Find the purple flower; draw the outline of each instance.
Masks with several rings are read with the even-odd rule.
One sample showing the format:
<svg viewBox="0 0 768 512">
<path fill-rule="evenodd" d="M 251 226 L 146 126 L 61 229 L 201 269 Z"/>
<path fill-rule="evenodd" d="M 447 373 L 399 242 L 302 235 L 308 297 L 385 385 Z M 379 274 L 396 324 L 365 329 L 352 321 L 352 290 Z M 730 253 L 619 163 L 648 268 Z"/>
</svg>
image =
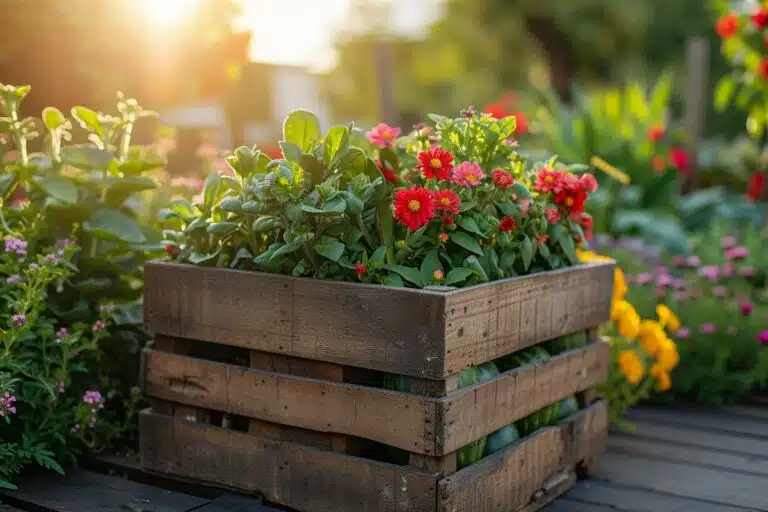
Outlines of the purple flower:
<svg viewBox="0 0 768 512">
<path fill-rule="evenodd" d="M 664 287 L 668 286 L 672 284 L 674 280 L 669 274 L 662 274 L 658 276 L 657 275 L 656 284 L 659 286 Z"/>
<path fill-rule="evenodd" d="M 690 335 L 690 329 L 686 327 L 681 327 L 676 333 L 676 337 L 680 339 L 687 339 Z"/>
<path fill-rule="evenodd" d="M 758 336 L 758 342 L 764 345 L 768 345 L 768 330 L 764 330 L 766 331 L 762 331 Z"/>
<path fill-rule="evenodd" d="M 751 278 L 755 276 L 756 274 L 756 269 L 752 266 L 744 266 L 738 269 L 738 274 L 742 277 L 747 278 Z"/>
<path fill-rule="evenodd" d="M 703 334 L 712 334 L 716 332 L 716 326 L 712 323 L 704 323 L 699 326 L 699 331 Z"/>
<path fill-rule="evenodd" d="M 686 264 L 686 258 L 683 256 L 675 256 L 673 260 L 673 263 L 675 267 L 680 268 L 684 267 Z"/>
<path fill-rule="evenodd" d="M 713 288 L 713 294 L 719 297 L 725 297 L 727 293 L 727 289 L 723 286 L 717 286 Z"/>
<path fill-rule="evenodd" d="M 736 237 L 732 236 L 724 236 L 721 240 L 721 245 L 724 250 L 728 250 L 731 249 L 736 246 L 737 242 L 737 241 Z"/>
<path fill-rule="evenodd" d="M 5 252 L 10 253 L 14 253 L 20 256 L 26 256 L 27 252 L 27 242 L 20 238 L 14 237 L 10 237 L 5 239 L 4 244 L 5 248 Z"/>
<path fill-rule="evenodd" d="M 26 321 L 26 316 L 23 314 L 14 314 L 12 317 L 12 323 L 14 327 L 19 328 L 23 327 L 25 325 Z"/>
<path fill-rule="evenodd" d="M 103 398 L 99 391 L 86 391 L 82 399 L 83 402 L 87 404 L 100 404 Z"/>
<path fill-rule="evenodd" d="M 694 255 L 687 258 L 686 261 L 687 266 L 693 268 L 700 266 L 701 262 L 700 258 L 699 257 Z"/>
<path fill-rule="evenodd" d="M 726 258 L 730 260 L 739 260 L 747 258 L 749 255 L 749 250 L 745 247 L 735 247 L 726 251 Z"/>
<path fill-rule="evenodd" d="M 672 285 L 675 289 L 680 290 L 684 289 L 685 287 L 685 281 L 684 279 L 676 278 L 675 280 L 674 278 Z"/>
<path fill-rule="evenodd" d="M 719 267 L 714 265 L 707 265 L 709 266 L 702 267 L 699 271 L 700 274 L 706 277 L 711 281 L 716 281 L 719 276 Z"/>
<path fill-rule="evenodd" d="M 50 262 L 51 263 L 56 264 L 58 260 L 56 254 L 50 253 L 45 256 L 46 261 Z"/>
<path fill-rule="evenodd" d="M 740 303 L 739 307 L 741 311 L 741 312 L 744 316 L 748 316 L 751 315 L 754 309 L 754 305 L 750 302 L 749 301 L 745 301 L 745 302 Z"/>
<path fill-rule="evenodd" d="M 6 282 L 10 284 L 14 283 L 19 282 L 23 279 L 22 278 L 19 274 L 15 274 L 10 276 L 6 279 Z"/>
<path fill-rule="evenodd" d="M 732 276 L 734 272 L 734 267 L 732 263 L 724 263 L 722 266 L 722 273 L 724 277 L 728 278 L 732 277 Z"/>
<path fill-rule="evenodd" d="M 66 327 L 62 327 L 57 330 L 56 334 L 56 338 L 60 340 L 65 338 L 70 335 L 69 334 L 68 330 Z"/>
<path fill-rule="evenodd" d="M 15 401 L 16 403 L 16 396 L 12 395 L 7 391 L 0 398 L 0 418 L 8 414 L 15 414 L 16 412 Z"/>
<path fill-rule="evenodd" d="M 652 278 L 652 277 L 651 273 L 645 272 L 638 275 L 636 280 L 637 284 L 641 285 L 645 285 L 651 282 Z"/>
<path fill-rule="evenodd" d="M 106 325 L 103 321 L 99 320 L 97 320 L 92 326 L 92 330 L 94 333 L 97 332 L 102 331 L 106 329 Z"/>
</svg>

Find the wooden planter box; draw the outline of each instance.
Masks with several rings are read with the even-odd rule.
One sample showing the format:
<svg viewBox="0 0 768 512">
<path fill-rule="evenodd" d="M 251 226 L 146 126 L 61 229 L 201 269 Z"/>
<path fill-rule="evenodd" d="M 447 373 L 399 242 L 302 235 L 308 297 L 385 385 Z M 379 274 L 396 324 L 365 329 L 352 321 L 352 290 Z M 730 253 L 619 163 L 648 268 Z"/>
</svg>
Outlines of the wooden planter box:
<svg viewBox="0 0 768 512">
<path fill-rule="evenodd" d="M 148 263 L 145 269 L 145 320 L 156 342 L 144 351 L 142 384 L 152 406 L 141 414 L 141 458 L 146 469 L 264 494 L 268 500 L 304 512 L 433 511 L 464 512 L 537 510 L 571 486 L 577 469 L 592 470 L 605 442 L 608 418 L 606 402 L 595 399 L 594 388 L 605 379 L 610 366 L 608 346 L 597 340 L 595 328 L 608 319 L 613 285 L 613 263 L 599 263 L 451 291 L 402 289 L 163 263 Z M 456 450 L 572 394 L 579 394 L 586 407 L 557 425 L 540 430 L 509 447 L 457 471 Z M 516 368 L 478 385 L 457 389 L 459 371 L 560 336 L 587 329 L 595 341 L 542 362 Z M 409 376 L 410 393 L 386 390 L 381 387 L 383 373 Z M 381 462 L 394 449 L 404 450 L 407 466 Z"/>
</svg>

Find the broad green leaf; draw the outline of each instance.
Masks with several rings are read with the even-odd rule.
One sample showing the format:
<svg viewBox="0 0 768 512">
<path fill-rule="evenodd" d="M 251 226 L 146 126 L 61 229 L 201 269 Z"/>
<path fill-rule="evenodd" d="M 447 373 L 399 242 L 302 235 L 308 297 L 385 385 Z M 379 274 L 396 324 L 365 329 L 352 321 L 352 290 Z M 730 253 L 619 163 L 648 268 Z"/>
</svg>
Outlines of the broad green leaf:
<svg viewBox="0 0 768 512">
<path fill-rule="evenodd" d="M 302 205 L 301 210 L 305 212 L 317 215 L 325 215 L 329 216 L 334 215 L 338 215 L 344 213 L 347 207 L 345 200 L 340 195 L 323 204 L 322 208 L 318 208 L 308 205 Z"/>
<path fill-rule="evenodd" d="M 207 233 L 226 235 L 238 229 L 239 224 L 234 222 L 215 222 L 207 225 Z"/>
<path fill-rule="evenodd" d="M 460 216 L 456 221 L 457 225 L 465 230 L 480 236 L 483 238 L 488 238 L 480 229 L 474 219 L 470 217 L 466 216 Z"/>
<path fill-rule="evenodd" d="M 76 185 L 68 179 L 61 176 L 53 175 L 42 178 L 39 182 L 40 186 L 46 194 L 64 203 L 69 204 L 77 203 L 78 199 L 78 191 Z"/>
<path fill-rule="evenodd" d="M 736 91 L 736 84 L 731 76 L 725 75 L 720 81 L 717 86 L 715 93 L 715 106 L 717 110 L 721 112 L 726 109 Z"/>
<path fill-rule="evenodd" d="M 218 206 L 221 210 L 232 213 L 241 213 L 243 210 L 243 203 L 241 199 L 232 197 L 229 197 L 224 199 L 220 202 Z"/>
<path fill-rule="evenodd" d="M 103 128 L 100 122 L 98 113 L 92 110 L 82 106 L 74 106 L 71 111 L 72 115 L 84 129 L 101 137 L 104 135 Z"/>
<path fill-rule="evenodd" d="M 337 239 L 335 238 L 323 235 L 317 241 L 314 247 L 315 251 L 320 255 L 332 261 L 337 262 L 343 254 L 345 249 L 345 245 Z"/>
<path fill-rule="evenodd" d="M 377 204 L 377 221 L 381 235 L 383 247 L 385 248 L 386 259 L 387 263 L 395 264 L 394 245 L 394 221 L 391 203 L 388 198 L 384 198 Z"/>
<path fill-rule="evenodd" d="M 550 262 L 551 260 L 551 253 L 548 247 L 545 243 L 544 243 L 537 244 L 538 253 L 547 261 Z"/>
<path fill-rule="evenodd" d="M 461 247 L 479 256 L 483 255 L 482 249 L 476 240 L 472 237 L 463 232 L 455 231 L 450 234 L 450 240 Z"/>
<path fill-rule="evenodd" d="M 420 269 L 421 278 L 423 283 L 430 283 L 433 279 L 434 272 L 438 270 L 443 270 L 437 250 L 433 249 L 426 254 Z"/>
<path fill-rule="evenodd" d="M 58 109 L 54 107 L 45 107 L 42 112 L 42 118 L 45 125 L 48 130 L 52 132 L 56 131 L 59 128 L 66 123 L 66 119 L 62 112 Z"/>
<path fill-rule="evenodd" d="M 530 193 L 527 188 L 523 184 L 518 182 L 512 185 L 510 189 L 511 192 L 516 195 L 518 199 L 527 199 L 531 197 Z"/>
<path fill-rule="evenodd" d="M 508 137 L 514 134 L 517 127 L 517 120 L 515 116 L 508 116 L 498 121 L 500 127 L 504 138 Z"/>
<path fill-rule="evenodd" d="M 83 228 L 87 231 L 105 239 L 117 240 L 133 244 L 144 243 L 147 239 L 136 221 L 122 212 L 117 210 L 106 208 L 96 210 L 90 219 L 84 223 Z"/>
<path fill-rule="evenodd" d="M 358 215 L 362 214 L 365 206 L 362 200 L 356 196 L 353 192 L 345 190 L 341 192 L 346 202 L 347 206 L 347 210 L 350 214 L 354 215 Z"/>
<path fill-rule="evenodd" d="M 143 191 L 156 189 L 160 186 L 156 181 L 149 177 L 143 176 L 129 176 L 121 178 L 108 178 L 107 198 L 106 203 L 112 207 L 120 207 L 129 196 Z"/>
<path fill-rule="evenodd" d="M 311 151 L 315 142 L 321 139 L 321 129 L 319 119 L 312 113 L 305 110 L 296 110 L 288 115 L 283 125 L 283 136 L 284 140 L 298 146 L 303 152 L 308 153 Z"/>
<path fill-rule="evenodd" d="M 269 259 L 273 260 L 278 257 L 283 255 L 292 253 L 302 247 L 303 242 L 299 241 L 295 241 L 283 245 L 276 250 L 274 252 Z"/>
<path fill-rule="evenodd" d="M 218 258 L 220 252 L 220 248 L 218 250 L 212 253 L 203 253 L 195 251 L 191 253 L 187 259 L 189 262 L 198 265 L 205 265 L 209 264 L 213 262 Z"/>
<path fill-rule="evenodd" d="M 205 207 L 210 210 L 215 204 L 218 199 L 221 188 L 221 177 L 219 173 L 215 172 L 207 176 L 203 189 L 203 199 Z"/>
<path fill-rule="evenodd" d="M 534 254 L 534 248 L 530 238 L 527 236 L 525 236 L 522 241 L 520 246 L 523 265 L 524 270 L 527 271 L 530 267 Z"/>
<path fill-rule="evenodd" d="M 445 280 L 442 284 L 447 286 L 463 282 L 469 277 L 475 273 L 472 269 L 461 267 L 456 267 L 449 272 Z"/>
<path fill-rule="evenodd" d="M 268 205 L 265 203 L 258 201 L 249 201 L 242 204 L 242 209 L 245 213 L 252 214 L 261 214 L 266 212 Z"/>
<path fill-rule="evenodd" d="M 417 286 L 422 287 L 423 283 L 420 272 L 417 269 L 400 265 L 392 264 L 385 264 L 384 268 L 393 272 L 399 275 L 404 279 L 409 282 Z"/>
<path fill-rule="evenodd" d="M 290 142 L 284 141 L 280 141 L 279 144 L 281 148 L 284 159 L 291 162 L 299 163 L 303 153 L 301 148 L 297 145 Z"/>
<path fill-rule="evenodd" d="M 339 158 L 346 150 L 349 146 L 350 140 L 349 134 L 346 127 L 342 126 L 335 126 L 329 130 L 324 140 L 323 157 L 324 163 L 326 168 L 332 168 Z"/>
<path fill-rule="evenodd" d="M 361 149 L 351 145 L 342 155 L 339 159 L 338 168 L 343 172 L 349 176 L 353 176 L 366 172 L 367 162 L 367 158 L 365 152 Z"/>
<path fill-rule="evenodd" d="M 313 183 L 316 184 L 322 183 L 325 179 L 326 175 L 323 165 L 318 159 L 310 155 L 302 155 L 299 160 L 299 164 L 312 178 Z"/>
<path fill-rule="evenodd" d="M 402 279 L 399 275 L 393 273 L 386 276 L 383 280 L 383 284 L 386 286 L 398 287 L 402 288 L 406 286 Z"/>
<path fill-rule="evenodd" d="M 380 150 L 379 154 L 382 162 L 387 164 L 390 169 L 396 172 L 400 169 L 398 156 L 392 148 L 385 148 Z"/>
<path fill-rule="evenodd" d="M 63 162 L 79 169 L 88 170 L 103 170 L 107 169 L 114 158 L 112 152 L 107 150 L 85 145 L 78 145 L 76 146 L 69 146 L 62 148 L 62 158 Z"/>
</svg>

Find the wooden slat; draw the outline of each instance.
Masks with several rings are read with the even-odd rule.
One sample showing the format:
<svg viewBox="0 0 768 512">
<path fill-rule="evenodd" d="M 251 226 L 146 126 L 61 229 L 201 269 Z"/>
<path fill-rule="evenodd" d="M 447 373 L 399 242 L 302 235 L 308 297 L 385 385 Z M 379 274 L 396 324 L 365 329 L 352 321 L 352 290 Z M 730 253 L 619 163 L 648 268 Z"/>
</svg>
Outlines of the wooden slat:
<svg viewBox="0 0 768 512">
<path fill-rule="evenodd" d="M 433 512 L 436 498 L 436 476 L 423 473 L 392 465 L 283 442 L 261 439 L 248 434 L 212 426 L 186 422 L 178 419 L 142 411 L 140 416 L 142 465 L 149 470 L 197 479 L 243 490 L 262 492 L 267 500 L 304 512 L 378 512 L 384 510 L 395 512 Z"/>
<path fill-rule="evenodd" d="M 632 487 L 615 485 L 592 479 L 592 480 L 580 482 L 565 495 L 565 501 L 570 506 L 554 507 L 552 511 L 548 509 L 544 512 L 551 512 L 602 511 L 603 505 L 607 510 L 635 512 L 662 512 L 666 511 L 683 512 L 747 512 L 745 508 L 710 503 L 705 501 L 658 493 Z M 572 507 L 571 503 L 581 503 L 585 508 Z M 707 481 L 700 484 L 707 485 Z"/>
<path fill-rule="evenodd" d="M 180 355 L 145 349 L 146 369 L 145 393 L 149 396 L 180 403 L 322 432 L 332 432 L 362 437 L 407 450 L 423 453 L 435 453 L 435 423 L 438 401 L 421 396 L 336 382 L 299 377 L 203 360 Z"/>
<path fill-rule="evenodd" d="M 569 351 L 554 357 L 550 360 L 508 371 L 491 381 L 458 390 L 442 400 L 441 424 L 438 430 L 438 442 L 444 442 L 438 452 L 449 453 L 564 398 L 598 385 L 606 379 L 610 368 L 609 345 L 603 342 L 594 342 L 585 347 Z"/>
<path fill-rule="evenodd" d="M 612 483 L 642 488 L 650 491 L 706 501 L 713 503 L 760 510 L 768 510 L 768 494 L 765 492 L 767 477 L 733 472 L 720 468 L 716 469 L 700 467 L 684 463 L 621 453 L 609 452 L 602 456 L 600 478 Z"/>
<path fill-rule="evenodd" d="M 282 512 L 279 510 L 265 505 L 259 500 L 257 500 L 227 493 L 200 508 L 195 510 L 195 512 Z"/>
<path fill-rule="evenodd" d="M 761 439 L 768 440 L 768 429 L 764 420 L 757 418 L 747 418 L 743 416 L 737 417 L 694 409 L 687 409 L 679 412 L 663 407 L 649 407 L 630 411 L 627 415 L 628 421 L 643 420 L 661 424 L 676 425 L 693 430 L 719 432 L 739 436 L 746 436 Z"/>
<path fill-rule="evenodd" d="M 149 261 L 145 266 L 144 317 L 148 329 L 158 334 L 196 339 L 259 350 L 419 377 L 442 378 L 445 293 L 292 277 L 279 275 Z"/>
<path fill-rule="evenodd" d="M 49 510 L 59 512 L 76 512 L 95 511 L 112 512 L 141 511 L 164 512 L 188 512 L 209 502 L 205 499 L 129 481 L 119 477 L 104 475 L 84 470 L 71 470 L 65 477 L 49 474 L 25 479 L 18 491 L 4 491 L 13 505 L 36 510 Z M 4 496 L 0 495 L 0 501 L 5 500 Z"/>
<path fill-rule="evenodd" d="M 543 512 L 615 512 L 620 509 L 605 506 L 583 503 L 561 498 L 556 501 L 543 510 Z"/>
<path fill-rule="evenodd" d="M 614 275 L 614 264 L 602 262 L 572 268 L 494 282 L 448 293 L 445 307 L 446 319 L 445 347 L 446 351 L 445 374 L 456 373 L 467 367 L 485 362 L 550 339 L 599 325 L 608 320 Z"/>
<path fill-rule="evenodd" d="M 606 401 L 601 401 L 555 426 L 543 429 L 516 444 L 488 457 L 441 480 L 438 489 L 438 511 L 443 512 L 487 512 L 504 510 L 515 511 L 527 505 L 538 495 L 537 491 L 547 486 L 552 476 L 561 477 L 560 472 L 575 465 L 579 461 L 593 452 L 600 451 L 607 434 L 608 413 Z"/>
</svg>

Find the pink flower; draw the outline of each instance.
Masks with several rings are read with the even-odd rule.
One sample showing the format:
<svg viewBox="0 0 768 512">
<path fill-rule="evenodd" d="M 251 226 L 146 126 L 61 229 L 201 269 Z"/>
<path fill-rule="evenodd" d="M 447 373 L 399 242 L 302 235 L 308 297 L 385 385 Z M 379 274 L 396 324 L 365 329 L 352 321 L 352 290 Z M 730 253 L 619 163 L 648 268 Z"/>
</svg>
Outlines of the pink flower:
<svg viewBox="0 0 768 512">
<path fill-rule="evenodd" d="M 684 289 L 685 287 L 685 281 L 684 279 L 676 278 L 675 280 L 674 278 L 672 285 L 675 289 L 680 290 Z"/>
<path fill-rule="evenodd" d="M 738 260 L 746 258 L 749 256 L 749 250 L 745 247 L 734 247 L 726 252 L 726 258 L 730 260 Z"/>
<path fill-rule="evenodd" d="M 50 253 L 52 254 L 47 254 L 45 257 L 46 261 L 50 262 L 51 263 L 56 264 L 58 260 L 56 254 Z"/>
<path fill-rule="evenodd" d="M 20 328 L 24 326 L 26 322 L 26 316 L 23 314 L 16 314 L 12 315 L 12 323 L 14 327 L 19 328 Z"/>
<path fill-rule="evenodd" d="M 581 176 L 580 180 L 584 189 L 588 193 L 592 193 L 596 191 L 598 187 L 597 179 L 591 174 L 587 173 Z"/>
<path fill-rule="evenodd" d="M 707 265 L 709 266 L 702 267 L 699 271 L 700 274 L 706 277 L 711 281 L 716 281 L 719 276 L 719 267 L 715 265 Z"/>
<path fill-rule="evenodd" d="M 675 256 L 673 260 L 674 264 L 675 267 L 680 268 L 684 267 L 686 264 L 686 258 L 683 256 Z"/>
<path fill-rule="evenodd" d="M 559 213 L 557 209 L 555 208 L 548 208 L 545 212 L 547 220 L 550 224 L 554 224 L 558 223 L 560 216 L 559 218 Z"/>
<path fill-rule="evenodd" d="M 733 276 L 734 271 L 734 267 L 732 263 L 724 263 L 722 266 L 722 273 L 724 277 L 729 278 Z"/>
<path fill-rule="evenodd" d="M 670 286 L 673 282 L 674 280 L 670 275 L 666 274 L 662 274 L 657 276 L 656 283 L 658 286 L 665 287 Z"/>
<path fill-rule="evenodd" d="M 676 302 L 684 302 L 688 300 L 688 295 L 686 292 L 682 291 L 676 291 L 674 294 L 674 298 Z"/>
<path fill-rule="evenodd" d="M 57 340 L 61 340 L 69 336 L 69 333 L 67 328 L 66 327 L 62 327 L 57 330 L 56 335 Z"/>
<path fill-rule="evenodd" d="M 524 217 L 528 216 L 532 202 L 532 201 L 528 199 L 524 199 L 519 202 L 519 205 L 522 217 Z"/>
<path fill-rule="evenodd" d="M 741 312 L 744 316 L 748 316 L 751 315 L 754 309 L 754 305 L 750 302 L 746 301 L 747 302 L 742 302 L 739 306 Z"/>
<path fill-rule="evenodd" d="M 16 398 L 13 394 L 12 396 L 7 390 L 2 397 L 0 395 L 0 417 L 4 417 L 6 414 L 15 414 L 16 412 L 15 401 L 16 403 Z"/>
<path fill-rule="evenodd" d="M 675 334 L 677 338 L 681 339 L 685 339 L 689 337 L 690 335 L 690 329 L 686 327 L 681 327 Z"/>
<path fill-rule="evenodd" d="M 641 285 L 645 285 L 651 282 L 652 280 L 652 276 L 649 272 L 645 272 L 638 275 L 636 280 L 637 284 Z"/>
<path fill-rule="evenodd" d="M 19 282 L 23 279 L 22 278 L 19 274 L 15 274 L 10 276 L 6 279 L 6 282 L 10 284 L 14 283 Z"/>
<path fill-rule="evenodd" d="M 762 331 L 758 336 L 758 342 L 764 345 L 768 345 L 768 330 L 764 330 L 766 331 Z"/>
<path fill-rule="evenodd" d="M 4 242 L 5 252 L 14 253 L 20 256 L 26 256 L 27 252 L 27 242 L 20 238 L 14 237 L 6 238 Z"/>
<path fill-rule="evenodd" d="M 716 332 L 716 326 L 712 323 L 704 323 L 699 326 L 699 331 L 703 334 L 712 334 Z"/>
<path fill-rule="evenodd" d="M 106 329 L 106 325 L 103 321 L 99 320 L 97 320 L 92 326 L 92 330 L 94 333 L 97 332 L 102 331 Z"/>
<path fill-rule="evenodd" d="M 686 259 L 686 263 L 688 267 L 694 268 L 698 267 L 701 263 L 700 257 L 696 256 L 691 256 Z"/>
<path fill-rule="evenodd" d="M 385 123 L 381 123 L 366 133 L 367 140 L 381 149 L 391 147 L 393 146 L 395 141 L 401 134 L 401 129 L 396 127 L 391 127 Z"/>
<path fill-rule="evenodd" d="M 102 403 L 103 397 L 99 391 L 86 391 L 82 399 L 83 403 L 88 404 L 94 404 L 94 405 Z"/>
<path fill-rule="evenodd" d="M 756 274 L 756 270 L 754 267 L 750 266 L 745 266 L 738 269 L 738 273 L 741 277 L 750 278 L 755 276 Z"/>
<path fill-rule="evenodd" d="M 721 244 L 722 248 L 726 250 L 734 248 L 736 245 L 737 241 L 736 237 L 732 236 L 724 236 L 721 240 Z"/>
<path fill-rule="evenodd" d="M 727 293 L 727 289 L 723 286 L 717 286 L 713 288 L 713 294 L 719 297 L 725 297 Z"/>
<path fill-rule="evenodd" d="M 486 176 L 478 164 L 474 162 L 464 162 L 453 168 L 453 174 L 452 181 L 460 186 L 473 187 L 481 184 L 481 180 Z"/>
</svg>

